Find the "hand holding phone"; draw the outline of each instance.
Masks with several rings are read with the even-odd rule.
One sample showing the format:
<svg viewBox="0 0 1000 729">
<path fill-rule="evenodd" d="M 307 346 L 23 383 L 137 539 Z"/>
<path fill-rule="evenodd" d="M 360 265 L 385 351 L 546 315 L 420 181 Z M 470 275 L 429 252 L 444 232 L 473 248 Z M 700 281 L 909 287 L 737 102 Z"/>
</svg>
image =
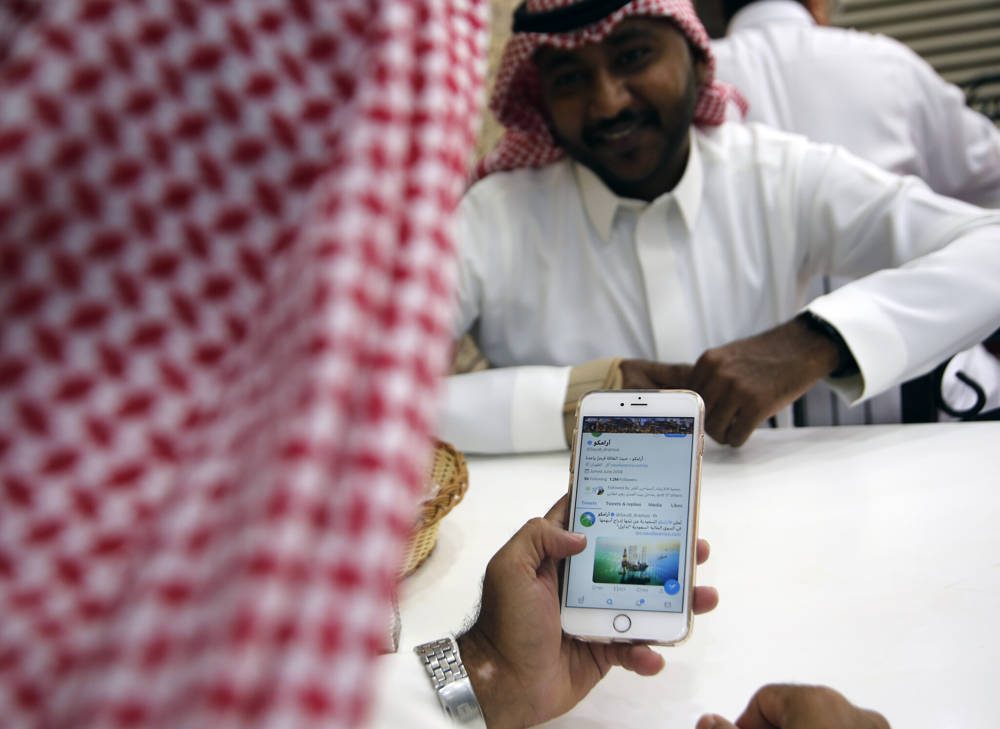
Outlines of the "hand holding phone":
<svg viewBox="0 0 1000 729">
<path fill-rule="evenodd" d="M 576 705 L 614 665 L 644 676 L 657 674 L 665 664 L 662 656 L 646 645 L 635 643 L 587 643 L 571 638 L 561 629 L 557 572 L 564 558 L 582 551 L 584 543 L 565 530 L 569 505 L 568 494 L 563 496 L 542 519 L 529 520 L 491 559 L 485 573 L 480 613 L 468 632 L 456 639 L 489 727 L 534 726 L 559 715 Z M 714 609 L 719 595 L 713 587 L 697 586 L 694 591 L 693 610 L 697 615 Z M 700 540 L 696 551 L 699 564 L 709 557 L 708 543 Z"/>
<path fill-rule="evenodd" d="M 703 438 L 704 406 L 698 394 L 688 390 L 594 392 L 580 400 L 571 466 L 569 530 L 587 535 L 587 548 L 564 563 L 561 605 L 562 627 L 568 634 L 587 640 L 603 642 L 638 642 L 671 645 L 683 641 L 690 633 L 696 556 L 698 499 Z"/>
</svg>

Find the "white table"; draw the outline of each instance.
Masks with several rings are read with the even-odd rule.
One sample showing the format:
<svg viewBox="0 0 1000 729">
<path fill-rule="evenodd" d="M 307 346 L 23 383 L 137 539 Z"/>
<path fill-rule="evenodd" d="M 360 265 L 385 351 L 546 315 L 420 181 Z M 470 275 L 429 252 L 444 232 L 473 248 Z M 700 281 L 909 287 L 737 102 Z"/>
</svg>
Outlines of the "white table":
<svg viewBox="0 0 1000 729">
<path fill-rule="evenodd" d="M 772 680 L 831 684 L 858 704 L 882 710 L 896 729 L 1000 728 L 1000 422 L 926 425 L 760 430 L 739 450 L 705 443 L 700 534 L 712 542 L 712 558 L 699 572 L 699 583 L 717 585 L 723 598 L 715 612 L 697 619 L 691 639 L 680 647 L 662 649 L 669 666 L 659 677 L 641 678 L 616 668 L 573 712 L 550 723 L 550 727 L 656 729 L 693 726 L 700 713 L 715 711 L 734 718 L 757 687 Z M 475 612 L 483 569 L 490 556 L 528 518 L 541 514 L 566 490 L 568 452 L 541 455 L 469 458 L 470 489 L 465 499 L 442 523 L 435 553 L 404 583 L 402 595 L 402 649 L 457 629 Z"/>
</svg>

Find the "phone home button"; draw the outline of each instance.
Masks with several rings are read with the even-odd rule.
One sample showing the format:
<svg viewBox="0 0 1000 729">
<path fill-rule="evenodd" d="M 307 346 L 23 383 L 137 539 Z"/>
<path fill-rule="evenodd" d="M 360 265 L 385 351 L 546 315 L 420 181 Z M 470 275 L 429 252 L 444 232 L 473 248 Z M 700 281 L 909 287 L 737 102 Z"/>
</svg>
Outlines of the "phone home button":
<svg viewBox="0 0 1000 729">
<path fill-rule="evenodd" d="M 618 614 L 613 620 L 613 628 L 620 633 L 625 633 L 631 628 L 631 620 L 629 616 L 624 614 Z"/>
</svg>

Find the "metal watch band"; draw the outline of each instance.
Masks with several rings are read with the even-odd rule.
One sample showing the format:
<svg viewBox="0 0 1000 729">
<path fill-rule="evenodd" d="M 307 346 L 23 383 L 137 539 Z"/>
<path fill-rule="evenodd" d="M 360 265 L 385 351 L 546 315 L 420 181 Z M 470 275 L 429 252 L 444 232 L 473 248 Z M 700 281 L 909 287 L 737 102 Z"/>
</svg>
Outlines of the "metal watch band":
<svg viewBox="0 0 1000 729">
<path fill-rule="evenodd" d="M 414 650 L 420 658 L 431 680 L 443 710 L 455 722 L 469 728 L 486 729 L 484 718 L 456 644 L 453 638 L 447 637 L 417 646 Z"/>
</svg>

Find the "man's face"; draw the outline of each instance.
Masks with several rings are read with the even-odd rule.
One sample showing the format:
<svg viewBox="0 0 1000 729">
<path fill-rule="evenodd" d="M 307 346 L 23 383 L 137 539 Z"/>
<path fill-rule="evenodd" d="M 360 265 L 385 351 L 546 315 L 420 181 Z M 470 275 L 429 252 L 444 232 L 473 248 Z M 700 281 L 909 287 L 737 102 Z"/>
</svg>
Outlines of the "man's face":
<svg viewBox="0 0 1000 729">
<path fill-rule="evenodd" d="M 683 171 L 688 155 L 688 132 L 694 116 L 703 64 L 695 63 L 685 37 L 667 20 L 648 18 L 630 18 L 622 21 L 603 41 L 571 50 L 542 47 L 534 57 L 540 76 L 544 108 L 555 138 L 568 154 L 597 173 L 611 189 L 620 195 L 650 200 L 673 188 Z"/>
</svg>

